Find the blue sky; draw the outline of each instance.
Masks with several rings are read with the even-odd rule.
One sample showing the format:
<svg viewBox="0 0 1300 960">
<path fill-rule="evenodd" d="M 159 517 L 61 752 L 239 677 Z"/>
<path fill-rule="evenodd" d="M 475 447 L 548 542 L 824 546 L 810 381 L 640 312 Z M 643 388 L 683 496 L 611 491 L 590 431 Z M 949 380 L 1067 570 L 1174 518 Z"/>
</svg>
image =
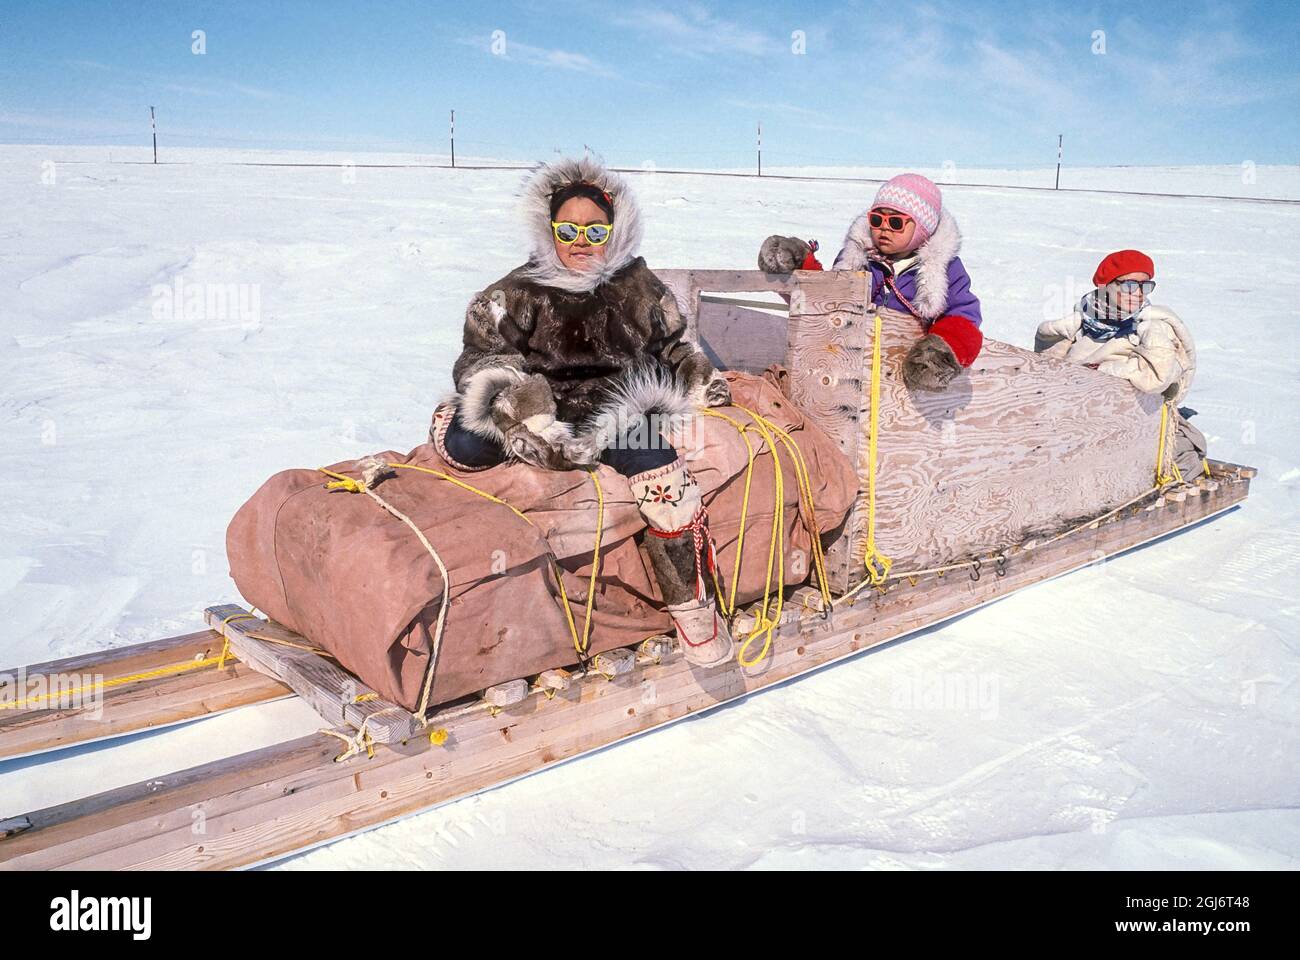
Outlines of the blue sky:
<svg viewBox="0 0 1300 960">
<path fill-rule="evenodd" d="M 40 2 L 0 0 L 0 142 L 147 144 L 149 104 L 158 106 L 161 142 L 165 145 L 445 151 L 448 109 L 457 109 L 458 153 L 530 160 L 591 146 L 612 163 L 733 167 L 753 163 L 755 121 L 763 120 L 765 164 L 887 163 L 1037 166 L 1054 162 L 1056 133 L 1064 133 L 1068 161 L 1077 164 L 1300 163 L 1300 5 L 1291 0 L 1253 3 L 849 2 L 784 4 L 724 3 L 604 3 L 296 2 Z M 193 30 L 206 32 L 206 54 L 191 52 Z M 796 30 L 802 32 L 805 53 L 794 52 Z"/>
</svg>

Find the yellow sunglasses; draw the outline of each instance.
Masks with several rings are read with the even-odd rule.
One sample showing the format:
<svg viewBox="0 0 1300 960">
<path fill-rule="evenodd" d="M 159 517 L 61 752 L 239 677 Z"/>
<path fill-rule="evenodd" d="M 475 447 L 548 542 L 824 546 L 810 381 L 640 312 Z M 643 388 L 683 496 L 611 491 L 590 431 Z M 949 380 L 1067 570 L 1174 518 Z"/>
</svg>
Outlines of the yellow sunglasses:
<svg viewBox="0 0 1300 960">
<path fill-rule="evenodd" d="M 552 221 L 551 224 L 555 238 L 560 242 L 567 245 L 575 243 L 580 237 L 584 237 L 588 243 L 594 246 L 600 246 L 607 242 L 612 232 L 612 224 L 595 224 L 581 225 L 565 221 Z"/>
</svg>

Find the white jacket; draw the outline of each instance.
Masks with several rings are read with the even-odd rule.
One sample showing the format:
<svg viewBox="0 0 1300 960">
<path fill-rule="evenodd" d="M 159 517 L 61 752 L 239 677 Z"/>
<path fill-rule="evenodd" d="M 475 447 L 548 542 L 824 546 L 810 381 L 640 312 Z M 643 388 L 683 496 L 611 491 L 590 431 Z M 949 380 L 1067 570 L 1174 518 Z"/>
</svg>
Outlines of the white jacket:
<svg viewBox="0 0 1300 960">
<path fill-rule="evenodd" d="M 1083 364 L 1096 364 L 1099 371 L 1128 380 L 1143 393 L 1160 393 L 1177 403 L 1185 396 L 1192 382 L 1196 363 L 1195 347 L 1187 328 L 1175 313 L 1164 307 L 1148 304 L 1137 314 L 1135 331 L 1127 336 L 1117 336 L 1108 341 L 1095 341 L 1082 333 L 1083 314 L 1078 306 L 1070 316 L 1041 324 L 1036 334 L 1035 350 L 1047 356 Z"/>
</svg>

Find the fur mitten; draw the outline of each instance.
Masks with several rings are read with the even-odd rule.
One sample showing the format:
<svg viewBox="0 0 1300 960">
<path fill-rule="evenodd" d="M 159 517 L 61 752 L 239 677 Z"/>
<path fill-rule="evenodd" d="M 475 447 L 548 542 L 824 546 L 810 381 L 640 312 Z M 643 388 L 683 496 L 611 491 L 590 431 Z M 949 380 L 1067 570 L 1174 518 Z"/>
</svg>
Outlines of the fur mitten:
<svg viewBox="0 0 1300 960">
<path fill-rule="evenodd" d="M 802 239 L 795 237 L 771 235 L 763 243 L 758 254 L 758 269 L 768 273 L 787 274 L 801 268 L 813 251 L 812 247 Z"/>
<path fill-rule="evenodd" d="M 564 454 L 562 441 L 569 431 L 557 429 L 555 398 L 546 380 L 541 374 L 533 374 L 502 389 L 492 401 L 491 414 L 493 422 L 502 435 L 504 450 L 515 459 L 546 469 L 559 470 L 573 469 L 576 465 Z"/>
<path fill-rule="evenodd" d="M 703 406 L 712 407 L 731 405 L 732 400 L 729 382 L 721 373 L 715 373 L 713 377 L 703 388 Z"/>
<path fill-rule="evenodd" d="M 903 379 L 907 386 L 913 390 L 934 391 L 943 391 L 962 368 L 951 346 L 941 337 L 935 334 L 929 334 L 915 342 L 904 359 L 903 368 Z"/>
</svg>

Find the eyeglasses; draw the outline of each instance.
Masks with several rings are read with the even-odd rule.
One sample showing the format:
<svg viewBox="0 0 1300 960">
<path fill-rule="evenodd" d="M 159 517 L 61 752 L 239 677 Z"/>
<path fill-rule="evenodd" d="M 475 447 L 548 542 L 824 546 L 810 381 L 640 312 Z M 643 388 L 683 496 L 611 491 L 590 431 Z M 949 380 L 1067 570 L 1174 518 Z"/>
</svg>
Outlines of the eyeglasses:
<svg viewBox="0 0 1300 960">
<path fill-rule="evenodd" d="M 1150 295 L 1156 284 L 1154 280 L 1139 281 L 1135 280 L 1124 280 L 1120 281 L 1112 281 L 1111 285 L 1121 293 L 1131 294 L 1136 293 L 1140 290 L 1144 295 Z"/>
<path fill-rule="evenodd" d="M 581 225 L 565 221 L 551 221 L 555 238 L 560 242 L 567 245 L 575 243 L 580 237 L 584 237 L 589 244 L 599 246 L 607 242 L 612 232 L 612 225 L 606 224 L 595 224 Z"/>
<path fill-rule="evenodd" d="M 879 228 L 886 223 L 891 231 L 902 231 L 907 223 L 911 221 L 911 217 L 905 215 L 899 214 L 884 215 L 876 212 L 871 212 L 868 217 L 870 225 L 875 228 Z"/>
</svg>

